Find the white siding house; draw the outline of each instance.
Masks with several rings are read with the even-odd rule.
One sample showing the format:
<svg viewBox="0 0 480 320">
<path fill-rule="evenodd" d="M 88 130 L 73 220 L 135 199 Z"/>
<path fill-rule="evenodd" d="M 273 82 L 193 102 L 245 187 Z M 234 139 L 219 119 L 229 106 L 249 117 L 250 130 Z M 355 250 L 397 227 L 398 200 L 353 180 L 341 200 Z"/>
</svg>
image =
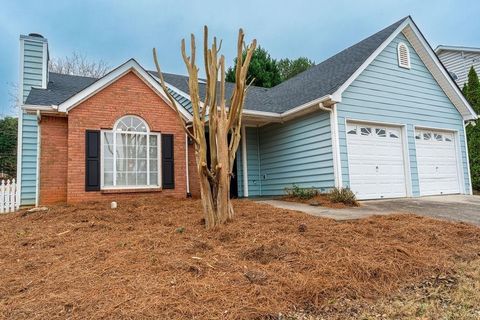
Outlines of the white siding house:
<svg viewBox="0 0 480 320">
<path fill-rule="evenodd" d="M 461 89 L 468 80 L 468 73 L 471 67 L 473 66 L 477 73 L 480 73 L 480 48 L 463 47 L 455 46 L 448 46 L 440 45 L 435 50 L 436 53 L 441 61 L 452 76 Z"/>
</svg>

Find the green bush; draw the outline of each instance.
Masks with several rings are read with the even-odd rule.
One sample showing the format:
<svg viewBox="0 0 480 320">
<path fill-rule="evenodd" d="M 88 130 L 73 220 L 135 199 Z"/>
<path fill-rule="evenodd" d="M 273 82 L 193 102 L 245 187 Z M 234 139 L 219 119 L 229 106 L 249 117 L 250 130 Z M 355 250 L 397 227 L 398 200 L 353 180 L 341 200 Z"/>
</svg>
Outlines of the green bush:
<svg viewBox="0 0 480 320">
<path fill-rule="evenodd" d="M 342 203 L 346 205 L 355 206 L 359 205 L 358 204 L 356 197 L 353 191 L 352 191 L 348 188 L 334 188 L 328 193 L 328 197 L 331 202 L 336 203 Z"/>
<path fill-rule="evenodd" d="M 307 200 L 312 198 L 318 195 L 318 190 L 317 190 L 313 188 L 302 188 L 295 184 L 290 188 L 285 188 L 285 192 L 288 196 L 301 199 Z"/>
</svg>

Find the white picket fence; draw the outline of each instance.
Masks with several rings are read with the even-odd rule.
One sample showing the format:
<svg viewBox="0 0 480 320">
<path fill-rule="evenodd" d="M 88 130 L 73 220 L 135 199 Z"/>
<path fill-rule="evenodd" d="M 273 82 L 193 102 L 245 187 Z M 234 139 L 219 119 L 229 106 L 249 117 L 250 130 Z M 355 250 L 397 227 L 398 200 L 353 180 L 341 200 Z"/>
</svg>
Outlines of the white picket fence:
<svg viewBox="0 0 480 320">
<path fill-rule="evenodd" d="M 17 195 L 18 187 L 14 178 L 12 181 L 8 180 L 1 180 L 0 185 L 0 214 L 3 213 L 13 212 L 19 209 L 20 202 Z"/>
</svg>

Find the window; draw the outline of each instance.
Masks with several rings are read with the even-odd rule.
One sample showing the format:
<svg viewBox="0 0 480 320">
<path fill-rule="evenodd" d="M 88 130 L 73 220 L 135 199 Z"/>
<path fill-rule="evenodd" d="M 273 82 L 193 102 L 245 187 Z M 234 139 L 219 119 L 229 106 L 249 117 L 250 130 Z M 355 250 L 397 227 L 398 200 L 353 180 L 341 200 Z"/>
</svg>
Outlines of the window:
<svg viewBox="0 0 480 320">
<path fill-rule="evenodd" d="M 394 139 L 398 139 L 399 137 L 399 132 L 395 130 L 396 131 L 389 131 L 389 137 Z"/>
<path fill-rule="evenodd" d="M 410 69 L 410 58 L 409 49 L 407 45 L 403 42 L 400 42 L 397 48 L 398 64 L 400 67 Z"/>
<path fill-rule="evenodd" d="M 348 126 L 348 130 L 347 134 L 356 135 L 357 133 L 357 126 Z"/>
<path fill-rule="evenodd" d="M 440 134 L 434 133 L 434 140 L 439 141 L 443 141 L 443 137 L 442 134 Z"/>
<path fill-rule="evenodd" d="M 362 127 L 360 131 L 361 131 L 361 135 L 366 136 L 370 135 L 372 132 L 372 128 L 368 127 Z"/>
<path fill-rule="evenodd" d="M 432 134 L 428 132 L 424 132 L 426 133 L 423 133 L 423 140 L 431 140 L 431 138 Z"/>
<path fill-rule="evenodd" d="M 376 128 L 375 131 L 377 136 L 380 137 L 386 137 L 386 129 L 382 128 Z"/>
<path fill-rule="evenodd" d="M 123 187 L 152 187 L 159 186 L 160 176 L 159 164 L 160 146 L 160 133 L 151 133 L 148 126 L 143 119 L 135 116 L 125 116 L 118 120 L 112 131 L 102 131 L 102 187 L 108 188 Z"/>
</svg>

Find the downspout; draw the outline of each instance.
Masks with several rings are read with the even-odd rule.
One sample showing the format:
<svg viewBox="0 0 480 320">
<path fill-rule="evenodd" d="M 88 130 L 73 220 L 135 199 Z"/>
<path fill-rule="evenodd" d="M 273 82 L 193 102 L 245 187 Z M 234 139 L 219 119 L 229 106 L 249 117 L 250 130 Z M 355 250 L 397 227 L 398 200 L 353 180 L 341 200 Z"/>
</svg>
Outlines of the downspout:
<svg viewBox="0 0 480 320">
<path fill-rule="evenodd" d="M 333 164 L 334 166 L 335 188 L 341 188 L 343 184 L 342 181 L 341 164 L 340 160 L 339 149 L 338 125 L 336 110 L 336 104 L 332 104 L 331 108 L 324 107 L 323 103 L 319 103 L 319 109 L 330 113 L 331 140 L 332 142 Z"/>
<path fill-rule="evenodd" d="M 35 206 L 38 207 L 39 205 L 39 197 L 40 171 L 40 163 L 41 143 L 41 124 L 40 126 L 41 119 L 41 115 L 40 110 L 37 110 L 36 114 L 37 118 L 38 127 L 38 131 L 37 140 L 38 138 L 37 145 L 37 155 L 36 180 L 36 195 Z"/>
</svg>

